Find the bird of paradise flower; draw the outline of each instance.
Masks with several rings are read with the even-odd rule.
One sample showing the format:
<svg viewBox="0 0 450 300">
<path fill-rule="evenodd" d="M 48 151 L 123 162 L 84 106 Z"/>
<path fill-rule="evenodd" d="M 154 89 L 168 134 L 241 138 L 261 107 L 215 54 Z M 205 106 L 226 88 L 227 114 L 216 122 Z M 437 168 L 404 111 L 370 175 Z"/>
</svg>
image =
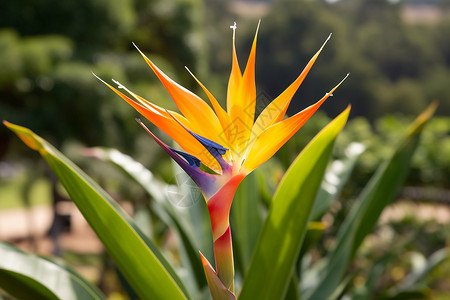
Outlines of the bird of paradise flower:
<svg viewBox="0 0 450 300">
<path fill-rule="evenodd" d="M 164 109 L 135 94 L 116 81 L 118 88 L 126 91 L 132 98 L 98 78 L 147 119 L 162 130 L 178 143 L 186 152 L 176 150 L 168 146 L 157 137 L 138 119 L 139 123 L 162 148 L 171 156 L 199 187 L 206 201 L 211 221 L 215 262 L 215 270 L 200 252 L 209 288 L 214 298 L 224 291 L 234 300 L 234 268 L 232 242 L 229 219 L 230 210 L 235 191 L 240 183 L 248 174 L 275 154 L 306 122 L 345 79 L 348 75 L 335 87 L 317 102 L 294 115 L 286 118 L 286 112 L 291 100 L 329 39 L 331 34 L 294 82 L 264 109 L 255 120 L 256 93 L 255 80 L 255 64 L 257 35 L 259 29 L 258 25 L 247 64 L 242 74 L 239 66 L 235 46 L 236 23 L 230 27 L 233 31 L 232 67 L 227 90 L 227 110 L 223 109 L 211 92 L 191 73 L 206 94 L 211 104 L 212 108 L 198 96 L 175 82 L 164 73 L 136 47 L 151 68 L 167 90 L 182 114 Z M 203 171 L 199 168 L 202 164 L 215 172 L 215 174 Z"/>
</svg>

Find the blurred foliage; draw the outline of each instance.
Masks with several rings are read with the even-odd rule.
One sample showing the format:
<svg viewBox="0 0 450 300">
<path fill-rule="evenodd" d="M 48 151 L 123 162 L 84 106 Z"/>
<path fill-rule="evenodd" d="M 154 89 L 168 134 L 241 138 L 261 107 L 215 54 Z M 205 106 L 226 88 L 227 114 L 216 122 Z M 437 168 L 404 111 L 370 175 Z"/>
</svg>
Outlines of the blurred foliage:
<svg viewBox="0 0 450 300">
<path fill-rule="evenodd" d="M 125 0 L 112 2 L 101 0 L 66 1 L 36 1 L 22 0 L 8 3 L 0 13 L 0 50 L 2 54 L 0 76 L 0 119 L 6 119 L 32 127 L 57 144 L 61 144 L 68 140 L 77 139 L 88 145 L 122 145 L 121 148 L 131 151 L 135 148 L 139 128 L 133 124 L 134 112 L 110 100 L 113 95 L 92 76 L 92 72 L 108 80 L 112 77 L 126 83 L 131 82 L 134 87 L 145 96 L 168 98 L 160 92 L 154 93 L 156 80 L 149 76 L 148 68 L 132 44 L 132 40 L 164 69 L 169 59 L 176 70 L 167 70 L 169 74 L 177 76 L 182 71 L 185 76 L 184 63 L 195 72 L 199 70 L 203 49 L 199 30 L 201 18 L 200 4 L 195 1 L 183 0 L 167 2 L 157 0 L 153 1 Z M 9 137 L 2 127 L 0 131 L 0 157 L 7 153 Z"/>
<path fill-rule="evenodd" d="M 372 125 L 366 118 L 358 117 L 350 120 L 337 139 L 336 145 L 335 156 L 339 158 L 344 156 L 347 145 L 355 141 L 363 144 L 367 148 L 358 161 L 354 171 L 357 175 L 351 182 L 352 188 L 359 188 L 371 175 L 385 157 L 392 152 L 393 147 L 410 122 L 412 118 L 398 115 L 388 115 L 375 120 Z M 422 139 L 412 161 L 411 170 L 406 183 L 407 186 L 431 186 L 435 188 L 449 189 L 450 167 L 449 157 L 450 149 L 450 117 L 434 117 L 424 130 Z M 277 156 L 285 170 L 292 160 L 320 129 L 331 120 L 323 113 L 319 112 L 300 129 L 299 134 L 295 136 L 279 151 Z M 420 200 L 433 200 L 423 198 Z"/>
<path fill-rule="evenodd" d="M 411 7 L 409 1 L 390 1 L 384 0 L 298 1 L 282 0 L 275 1 L 268 6 L 268 13 L 264 16 L 258 40 L 257 82 L 259 88 L 274 98 L 292 82 L 328 35 L 333 32 L 333 37 L 326 47 L 313 70 L 294 99 L 289 110 L 292 113 L 312 103 L 326 92 L 348 72 L 352 73 L 347 82 L 338 89 L 339 98 L 329 102 L 324 108 L 329 114 L 341 110 L 349 103 L 353 104 L 352 114 L 368 117 L 371 121 L 389 112 L 401 112 L 407 114 L 416 114 L 430 101 L 436 99 L 442 101 L 438 114 L 447 116 L 450 112 L 449 85 L 445 83 L 450 80 L 448 35 L 449 33 L 448 6 L 435 4 L 434 8 L 443 15 L 437 15 L 431 23 L 408 23 L 404 14 L 405 9 Z M 238 48 L 247 49 L 254 32 L 254 26 L 248 26 L 249 20 L 243 20 L 247 36 L 246 43 L 238 43 Z M 242 33 L 238 32 L 238 39 L 242 39 Z M 229 61 L 220 61 L 222 65 Z"/>
</svg>

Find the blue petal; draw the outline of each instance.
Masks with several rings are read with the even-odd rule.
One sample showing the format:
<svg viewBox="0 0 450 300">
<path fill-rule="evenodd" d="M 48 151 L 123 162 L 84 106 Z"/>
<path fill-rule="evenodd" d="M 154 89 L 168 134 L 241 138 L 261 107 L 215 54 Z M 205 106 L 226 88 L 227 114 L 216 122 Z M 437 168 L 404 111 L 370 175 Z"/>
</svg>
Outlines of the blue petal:
<svg viewBox="0 0 450 300">
<path fill-rule="evenodd" d="M 223 147 L 223 146 L 210 140 L 192 132 L 192 131 L 189 132 L 201 143 L 209 150 L 215 149 L 220 155 L 224 155 L 228 149 Z M 211 153 L 211 154 L 215 155 L 212 153 Z"/>
<path fill-rule="evenodd" d="M 180 155 L 186 160 L 191 167 L 200 167 L 201 165 L 201 161 L 196 157 L 187 153 L 180 151 L 174 149 L 169 147 L 171 150 Z"/>
<path fill-rule="evenodd" d="M 225 154 L 228 149 L 219 144 L 212 141 L 199 135 L 194 133 L 186 128 L 185 128 L 188 132 L 198 140 L 206 149 L 217 161 L 220 165 L 222 169 L 223 172 L 231 173 L 232 169 L 230 165 L 224 160 L 222 156 Z"/>
</svg>

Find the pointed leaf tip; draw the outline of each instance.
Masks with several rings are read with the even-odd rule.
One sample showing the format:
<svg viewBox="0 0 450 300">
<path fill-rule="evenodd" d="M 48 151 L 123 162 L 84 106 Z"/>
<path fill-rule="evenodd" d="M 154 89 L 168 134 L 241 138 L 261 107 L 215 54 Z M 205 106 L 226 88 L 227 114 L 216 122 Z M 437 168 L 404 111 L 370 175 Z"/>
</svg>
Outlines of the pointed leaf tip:
<svg viewBox="0 0 450 300">
<path fill-rule="evenodd" d="M 407 135 L 412 135 L 418 133 L 427 122 L 433 115 L 435 112 L 438 106 L 439 102 L 437 101 L 433 101 L 414 121 L 409 127 L 408 132 L 410 133 Z"/>
<path fill-rule="evenodd" d="M 41 151 L 44 147 L 38 136 L 33 133 L 30 129 L 11 123 L 5 120 L 4 119 L 3 123 L 6 127 L 12 131 L 30 148 L 36 151 Z"/>
<path fill-rule="evenodd" d="M 207 259 L 203 256 L 201 252 L 199 251 L 204 269 L 207 281 L 213 300 L 236 300 L 235 295 L 225 287 L 213 268 Z"/>
</svg>

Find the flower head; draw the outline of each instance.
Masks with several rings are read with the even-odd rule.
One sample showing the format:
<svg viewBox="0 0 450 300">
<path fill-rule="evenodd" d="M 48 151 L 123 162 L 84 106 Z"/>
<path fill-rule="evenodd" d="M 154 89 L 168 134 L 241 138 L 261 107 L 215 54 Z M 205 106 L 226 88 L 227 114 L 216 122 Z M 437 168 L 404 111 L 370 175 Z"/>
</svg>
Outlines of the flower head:
<svg viewBox="0 0 450 300">
<path fill-rule="evenodd" d="M 241 72 L 238 62 L 235 46 L 236 23 L 231 27 L 233 31 L 232 67 L 227 90 L 227 106 L 224 110 L 211 92 L 191 73 L 209 99 L 211 106 L 195 94 L 175 82 L 164 73 L 138 49 L 140 53 L 168 91 L 181 113 L 164 109 L 135 94 L 116 81 L 117 89 L 106 83 L 109 87 L 145 117 L 176 141 L 185 152 L 172 149 L 163 143 L 146 128 L 151 135 L 163 148 L 193 179 L 199 186 L 208 200 L 235 175 L 242 178 L 271 157 L 294 135 L 338 86 L 334 88 L 317 102 L 289 118 L 285 118 L 286 112 L 292 98 L 316 60 L 329 38 L 325 42 L 293 83 L 267 106 L 255 120 L 256 95 L 255 74 L 256 43 L 259 23 L 245 70 Z M 216 172 L 215 176 L 197 169 L 202 164 Z M 118 90 L 125 90 L 129 96 Z M 138 122 L 145 127 L 144 123 Z"/>
</svg>

